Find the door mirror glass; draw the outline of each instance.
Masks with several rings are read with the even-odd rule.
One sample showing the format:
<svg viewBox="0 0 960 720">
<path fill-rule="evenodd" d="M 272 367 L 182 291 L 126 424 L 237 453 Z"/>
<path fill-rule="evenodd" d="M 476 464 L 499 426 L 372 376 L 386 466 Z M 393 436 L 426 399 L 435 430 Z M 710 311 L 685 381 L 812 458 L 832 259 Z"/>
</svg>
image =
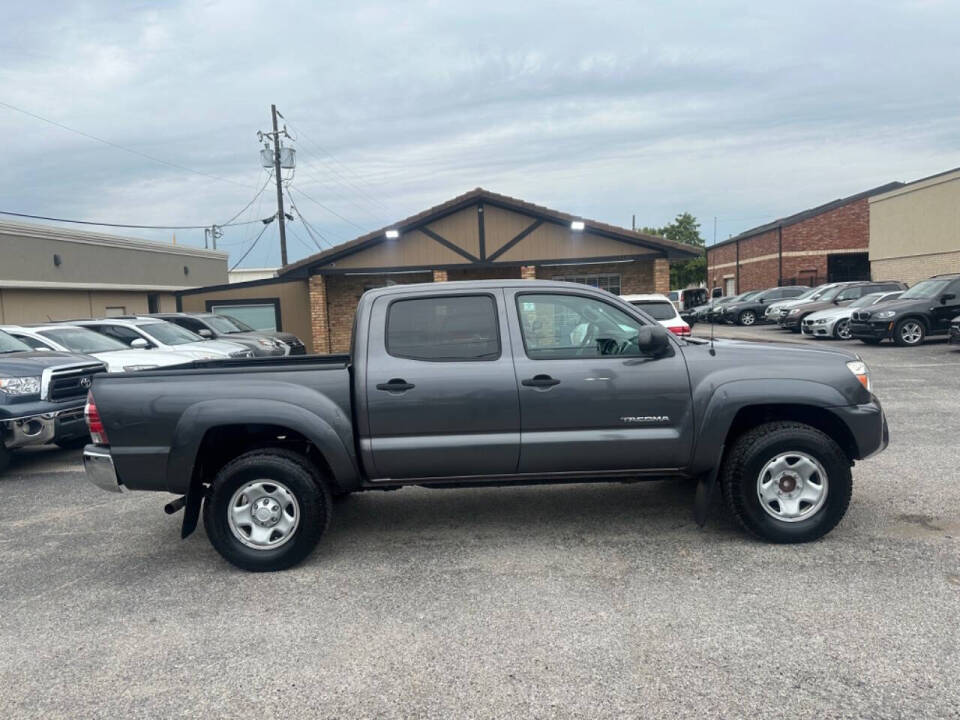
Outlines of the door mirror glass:
<svg viewBox="0 0 960 720">
<path fill-rule="evenodd" d="M 149 347 L 149 344 L 147 340 L 143 338 L 137 338 L 130 341 L 129 346 L 136 349 L 145 349 Z"/>
</svg>

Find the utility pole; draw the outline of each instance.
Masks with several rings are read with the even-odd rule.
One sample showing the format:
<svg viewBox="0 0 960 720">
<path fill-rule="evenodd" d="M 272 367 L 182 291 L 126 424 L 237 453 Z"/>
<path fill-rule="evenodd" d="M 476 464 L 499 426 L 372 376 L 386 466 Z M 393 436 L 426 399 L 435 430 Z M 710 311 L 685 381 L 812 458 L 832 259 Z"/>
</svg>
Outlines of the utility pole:
<svg viewBox="0 0 960 720">
<path fill-rule="evenodd" d="M 209 248 L 212 240 L 212 249 L 217 250 L 217 239 L 223 236 L 223 232 L 219 225 L 214 224 L 209 228 L 204 228 L 205 248 Z"/>
<path fill-rule="evenodd" d="M 275 104 L 271 104 L 274 151 L 274 168 L 277 194 L 278 212 L 279 230 L 281 254 L 281 266 L 287 266 L 287 252 L 285 230 L 285 220 L 283 204 L 282 182 L 281 176 L 280 145 L 277 118 L 278 113 Z"/>
</svg>

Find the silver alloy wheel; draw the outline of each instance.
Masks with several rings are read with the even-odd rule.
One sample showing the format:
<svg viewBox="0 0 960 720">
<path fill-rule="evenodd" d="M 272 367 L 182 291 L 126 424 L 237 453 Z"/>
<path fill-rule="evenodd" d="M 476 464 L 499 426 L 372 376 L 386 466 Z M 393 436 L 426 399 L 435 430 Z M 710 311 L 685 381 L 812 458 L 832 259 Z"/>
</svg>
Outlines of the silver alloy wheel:
<svg viewBox="0 0 960 720">
<path fill-rule="evenodd" d="M 822 464 L 812 456 L 802 451 L 792 451 L 779 454 L 765 464 L 757 479 L 757 494 L 764 511 L 774 518 L 784 522 L 798 522 L 810 518 L 823 507 L 828 494 L 828 478 Z"/>
<path fill-rule="evenodd" d="M 910 345 L 914 345 L 918 343 L 922 340 L 923 333 L 923 329 L 919 322 L 915 320 L 909 320 L 901 326 L 900 332 L 900 336 L 904 343 Z"/>
<path fill-rule="evenodd" d="M 743 326 L 749 326 L 753 325 L 756 321 L 756 314 L 752 311 L 748 310 L 741 313 L 740 317 L 740 321 Z"/>
<path fill-rule="evenodd" d="M 274 480 L 262 479 L 246 483 L 234 493 L 227 508 L 229 528 L 235 537 L 246 546 L 256 550 L 272 550 L 288 542 L 295 534 L 300 522 L 300 509 L 295 496 L 284 484 Z"/>
<path fill-rule="evenodd" d="M 852 337 L 849 325 L 849 320 L 843 319 L 838 321 L 835 330 L 835 332 L 838 338 L 844 340 L 848 340 Z"/>
</svg>

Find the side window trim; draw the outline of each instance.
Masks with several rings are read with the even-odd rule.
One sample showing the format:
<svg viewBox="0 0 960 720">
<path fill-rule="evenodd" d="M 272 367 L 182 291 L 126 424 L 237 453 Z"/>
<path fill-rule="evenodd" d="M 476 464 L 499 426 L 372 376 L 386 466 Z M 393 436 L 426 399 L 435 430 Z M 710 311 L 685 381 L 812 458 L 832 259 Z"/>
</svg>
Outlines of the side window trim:
<svg viewBox="0 0 960 720">
<path fill-rule="evenodd" d="M 494 362 L 503 359 L 503 340 L 501 330 L 501 319 L 496 296 L 488 292 L 467 292 L 460 293 L 438 293 L 434 295 L 418 295 L 406 297 L 400 296 L 390 299 L 385 310 L 383 343 L 386 354 L 392 357 L 413 362 L 436 363 L 465 362 Z M 440 300 L 449 298 L 485 298 L 490 300 L 493 313 L 493 324 L 496 334 L 497 352 L 495 356 L 466 358 L 426 358 L 399 354 L 390 350 L 390 323 L 391 313 L 395 305 L 404 301 L 425 300 Z"/>
</svg>

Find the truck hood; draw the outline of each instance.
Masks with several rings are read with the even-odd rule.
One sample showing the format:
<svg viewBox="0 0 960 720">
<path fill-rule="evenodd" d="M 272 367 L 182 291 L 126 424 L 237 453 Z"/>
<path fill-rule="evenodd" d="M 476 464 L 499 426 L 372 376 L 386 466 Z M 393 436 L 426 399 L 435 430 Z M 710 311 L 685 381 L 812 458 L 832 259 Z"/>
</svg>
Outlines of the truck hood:
<svg viewBox="0 0 960 720">
<path fill-rule="evenodd" d="M 817 320 L 819 319 L 834 320 L 850 317 L 854 309 L 850 307 L 842 306 L 838 306 L 814 312 L 807 316 L 806 320 Z"/>
<path fill-rule="evenodd" d="M 126 372 L 125 368 L 131 366 L 141 366 L 164 367 L 190 364 L 195 358 L 190 354 L 183 354 L 155 349 L 130 349 L 93 353 L 94 357 L 106 364 L 109 372 Z"/>
<path fill-rule="evenodd" d="M 86 362 L 97 362 L 97 359 L 88 355 L 54 351 L 31 351 L 5 354 L 0 354 L 0 376 L 9 377 L 26 377 L 39 375 L 43 370 L 47 368 Z"/>
<path fill-rule="evenodd" d="M 806 344 L 794 343 L 747 341 L 741 340 L 718 339 L 714 341 L 717 357 L 721 357 L 721 352 L 730 363 L 736 358 L 751 364 L 761 361 L 773 366 L 783 363 L 792 365 L 820 360 L 834 362 L 840 360 L 845 362 L 860 359 L 858 355 L 847 350 L 833 347 L 812 347 Z"/>
<path fill-rule="evenodd" d="M 898 312 L 909 311 L 928 308 L 937 303 L 936 298 L 930 299 L 917 298 L 904 300 L 899 299 L 877 304 L 869 307 L 860 309 L 859 312 L 863 314 L 869 312 L 871 317 L 879 312 L 891 310 Z"/>
</svg>

